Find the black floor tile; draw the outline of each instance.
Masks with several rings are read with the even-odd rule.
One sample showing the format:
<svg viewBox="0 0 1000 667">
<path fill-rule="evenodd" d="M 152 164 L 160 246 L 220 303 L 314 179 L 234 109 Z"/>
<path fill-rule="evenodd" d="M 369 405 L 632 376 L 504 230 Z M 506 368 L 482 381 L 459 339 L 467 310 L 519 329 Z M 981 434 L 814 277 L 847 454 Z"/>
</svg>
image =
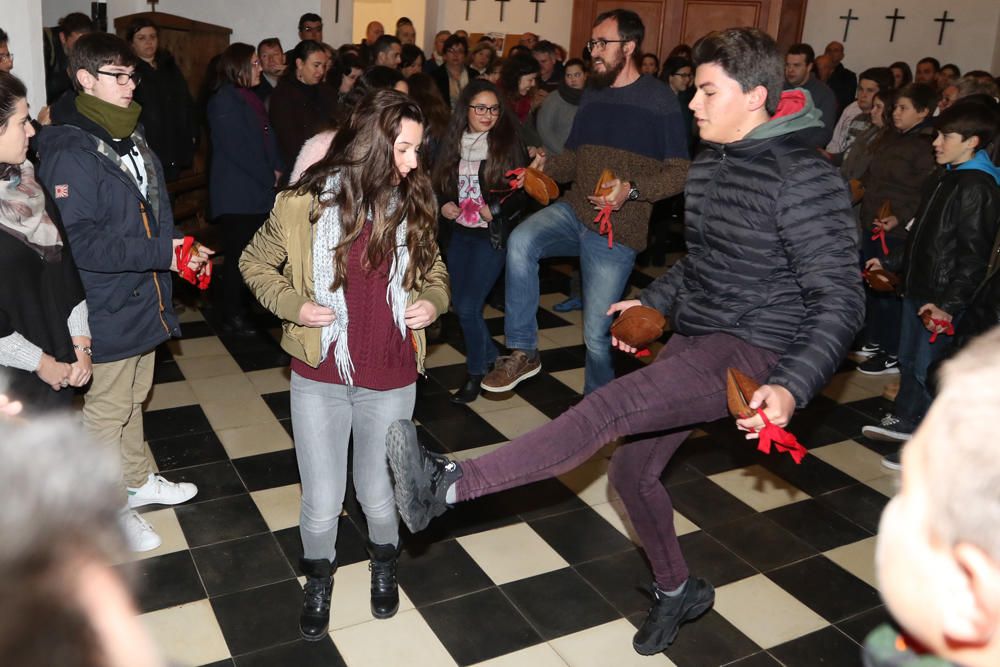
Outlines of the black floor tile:
<svg viewBox="0 0 1000 667">
<path fill-rule="evenodd" d="M 728 420 L 726 429 L 714 425 L 708 435 L 689 439 L 681 447 L 670 464 L 682 463 L 707 476 L 759 463 L 761 454 L 756 451 L 756 445 L 746 440 L 732 427 L 732 421 Z"/>
<path fill-rule="evenodd" d="M 787 667 L 861 667 L 861 647 L 834 627 L 828 627 L 770 649 L 769 652 Z"/>
<path fill-rule="evenodd" d="M 675 455 L 663 470 L 660 480 L 668 490 L 673 486 L 687 482 L 692 482 L 705 476 L 699 471 L 680 460 Z"/>
<path fill-rule="evenodd" d="M 536 314 L 537 321 L 539 330 L 566 326 L 570 326 L 572 323 L 565 320 L 553 312 L 540 307 Z"/>
<path fill-rule="evenodd" d="M 544 639 L 549 640 L 608 622 L 620 617 L 613 607 L 571 567 L 505 584 L 501 588 Z"/>
<path fill-rule="evenodd" d="M 290 438 L 294 439 L 293 428 L 291 424 L 291 419 L 285 419 L 283 420 L 279 420 L 279 422 L 289 436 Z"/>
<path fill-rule="evenodd" d="M 588 507 L 579 497 L 557 479 L 548 479 L 504 491 L 493 495 L 507 507 L 516 513 L 524 520 L 538 519 Z"/>
<path fill-rule="evenodd" d="M 588 507 L 581 509 L 527 522 L 543 539 L 569 563 L 573 565 L 609 555 L 634 549 L 632 542 L 592 509 Z"/>
<path fill-rule="evenodd" d="M 889 499 L 881 493 L 864 484 L 857 484 L 841 490 L 818 496 L 817 500 L 824 505 L 834 510 L 873 534 L 877 533 L 880 517 Z"/>
<path fill-rule="evenodd" d="M 459 406 L 451 405 L 452 410 L 458 412 L 456 416 L 425 421 L 421 420 L 422 425 L 445 447 L 452 452 L 456 452 L 505 441 L 507 438 L 484 419 L 465 406 Z"/>
<path fill-rule="evenodd" d="M 260 650 L 280 644 L 291 642 L 299 638 L 298 620 L 302 602 L 302 589 L 296 580 L 290 580 L 218 597 L 212 598 L 211 603 L 220 627 L 231 652 L 235 656 Z"/>
<path fill-rule="evenodd" d="M 436 636 L 459 665 L 471 665 L 542 642 L 539 635 L 499 589 L 491 588 L 424 607 L 419 611 Z"/>
<path fill-rule="evenodd" d="M 235 661 L 237 667 L 347 667 L 345 662 L 330 638 L 315 642 L 299 640 L 250 653 L 237 657 Z"/>
<path fill-rule="evenodd" d="M 144 436 L 146 440 L 151 441 L 167 438 L 209 432 L 213 430 L 201 407 L 197 405 L 191 405 L 148 412 L 144 412 Z"/>
<path fill-rule="evenodd" d="M 727 664 L 726 667 L 782 667 L 779 662 L 766 652 L 761 651 L 748 657 Z"/>
<path fill-rule="evenodd" d="M 292 578 L 294 573 L 272 534 L 262 534 L 256 536 L 224 542 L 205 547 L 193 549 L 191 553 L 209 595 L 216 596 L 240 591 Z"/>
<path fill-rule="evenodd" d="M 492 587 L 492 582 L 489 578 L 461 546 L 452 539 L 442 542 L 423 546 L 418 550 L 414 547 L 405 545 L 399 560 L 398 578 L 400 585 L 417 608 L 423 606 Z"/>
<path fill-rule="evenodd" d="M 843 620 L 836 624 L 842 631 L 858 643 L 863 645 L 865 638 L 877 627 L 886 623 L 893 623 L 892 618 L 885 606 L 880 606 L 849 618 Z"/>
<path fill-rule="evenodd" d="M 130 580 L 134 582 L 141 614 L 204 599 L 206 594 L 189 552 L 185 550 L 160 556 L 155 556 L 119 566 L 128 573 Z"/>
<path fill-rule="evenodd" d="M 249 494 L 243 494 L 176 508 L 175 512 L 188 543 L 192 548 L 268 532 L 268 527 Z"/>
<path fill-rule="evenodd" d="M 443 454 L 449 454 L 448 450 L 435 438 L 429 433 L 423 425 L 417 425 L 416 427 L 418 439 L 418 442 L 427 449 L 436 453 Z"/>
<path fill-rule="evenodd" d="M 803 491 L 813 496 L 848 487 L 857 484 L 857 480 L 853 477 L 816 457 L 807 455 L 800 464 L 796 464 L 792 458 L 786 454 L 779 454 L 775 453 L 766 457 L 760 462 L 762 466 Z"/>
<path fill-rule="evenodd" d="M 190 505 L 246 493 L 246 489 L 229 460 L 216 462 L 172 470 L 164 476 L 172 482 L 190 482 L 196 484 L 198 488 L 198 494 L 184 505 Z"/>
<path fill-rule="evenodd" d="M 294 448 L 268 453 L 234 459 L 233 464 L 248 490 L 254 491 L 300 483 L 296 457 Z"/>
<path fill-rule="evenodd" d="M 870 537 L 870 533 L 813 499 L 809 499 L 764 512 L 764 515 L 819 551 L 825 551 Z"/>
<path fill-rule="evenodd" d="M 338 531 L 337 548 L 336 558 L 338 566 L 344 566 L 368 560 L 368 555 L 366 549 L 366 534 L 362 533 L 348 517 L 341 516 Z M 301 540 L 299 527 L 296 526 L 274 532 L 274 536 L 297 577 L 303 575 L 299 562 L 303 555 L 303 548 Z"/>
<path fill-rule="evenodd" d="M 197 321 L 195 322 L 186 322 L 181 324 L 182 338 L 187 339 L 213 336 L 217 335 L 212 326 L 206 321 Z"/>
<path fill-rule="evenodd" d="M 711 610 L 701 617 L 682 626 L 674 643 L 664 652 L 675 664 L 685 667 L 716 667 L 751 655 L 760 650 L 759 646 L 714 610 Z"/>
<path fill-rule="evenodd" d="M 161 384 L 173 382 L 182 381 L 186 379 L 176 362 L 172 360 L 166 362 L 158 363 L 154 366 L 153 384 Z"/>
<path fill-rule="evenodd" d="M 653 581 L 653 576 L 646 560 L 639 550 L 633 549 L 578 565 L 574 568 L 582 576 L 623 615 L 647 612 L 652 603 L 651 589 Z"/>
<path fill-rule="evenodd" d="M 234 359 L 244 372 L 248 372 L 273 368 L 282 368 L 287 367 L 290 363 L 290 357 L 275 345 L 275 349 L 267 351 L 244 351 L 232 353 Z"/>
<path fill-rule="evenodd" d="M 572 389 L 546 372 L 519 384 L 514 390 L 516 394 L 535 407 L 554 402 L 560 402 L 564 404 L 569 401 L 577 399 L 581 396 Z"/>
<path fill-rule="evenodd" d="M 467 373 L 467 367 L 465 363 L 441 366 L 426 369 L 427 376 L 442 389 L 453 390 L 458 388 L 462 383 Z M 421 392 L 418 391 L 418 401 Z"/>
<path fill-rule="evenodd" d="M 757 574 L 754 568 L 702 530 L 681 536 L 679 540 L 682 553 L 692 575 L 704 578 L 717 587 Z"/>
<path fill-rule="evenodd" d="M 701 527 L 723 524 L 753 515 L 754 510 L 707 478 L 697 480 L 672 486 L 669 491 L 674 507 L 686 517 Z"/>
<path fill-rule="evenodd" d="M 200 666 L 201 667 L 234 667 L 234 663 L 231 658 L 227 658 L 227 659 Z"/>
<path fill-rule="evenodd" d="M 290 391 L 282 391 L 266 394 L 262 394 L 262 398 L 271 410 L 277 419 L 291 419 L 290 396 Z"/>
<path fill-rule="evenodd" d="M 763 572 L 815 555 L 818 551 L 762 515 L 755 515 L 750 517 L 725 524 L 706 528 L 705 531 L 738 556 L 758 570 Z"/>
<path fill-rule="evenodd" d="M 586 349 L 584 345 L 558 348 L 547 350 L 543 350 L 539 352 L 542 364 L 542 370 L 549 373 L 579 368 L 583 368 L 585 364 Z"/>
<path fill-rule="evenodd" d="M 800 601 L 832 623 L 837 622 L 879 606 L 880 602 L 878 591 L 845 570 L 822 555 L 819 555 L 766 573 L 769 578 Z"/>
<path fill-rule="evenodd" d="M 229 457 L 214 431 L 208 431 L 194 434 L 149 441 L 149 446 L 159 471 L 163 472 L 177 468 L 181 468 L 213 462 L 226 461 Z"/>
<path fill-rule="evenodd" d="M 446 391 L 437 393 L 423 394 L 418 393 L 414 409 L 414 419 L 424 424 L 430 421 L 454 418 L 470 414 L 475 414 L 468 406 L 455 404 L 450 401 L 450 396 Z"/>
<path fill-rule="evenodd" d="M 868 418 L 867 424 L 877 423 L 885 414 L 892 412 L 894 402 L 880 396 L 841 404 L 847 408 L 851 409 L 860 413 Z"/>
</svg>

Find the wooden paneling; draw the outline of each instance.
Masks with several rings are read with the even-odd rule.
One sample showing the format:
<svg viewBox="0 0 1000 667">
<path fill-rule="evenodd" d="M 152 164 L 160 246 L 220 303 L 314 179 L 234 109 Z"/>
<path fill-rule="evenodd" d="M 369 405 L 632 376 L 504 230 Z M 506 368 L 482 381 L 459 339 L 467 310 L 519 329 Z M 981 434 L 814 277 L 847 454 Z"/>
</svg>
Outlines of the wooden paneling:
<svg viewBox="0 0 1000 667">
<path fill-rule="evenodd" d="M 691 45 L 707 33 L 737 26 L 748 26 L 766 28 L 768 0 L 738 0 L 724 1 L 702 0 L 684 0 L 678 41 Z"/>
<path fill-rule="evenodd" d="M 657 53 L 662 59 L 673 47 L 682 42 L 691 44 L 706 33 L 715 30 L 733 27 L 752 26 L 767 31 L 777 39 L 780 48 L 784 49 L 801 39 L 807 0 L 627 0 L 619 2 L 608 0 L 575 0 L 571 38 L 571 52 L 578 56 L 590 36 L 592 23 L 600 12 L 620 7 L 636 11 L 644 21 L 647 32 L 642 51 Z"/>
</svg>

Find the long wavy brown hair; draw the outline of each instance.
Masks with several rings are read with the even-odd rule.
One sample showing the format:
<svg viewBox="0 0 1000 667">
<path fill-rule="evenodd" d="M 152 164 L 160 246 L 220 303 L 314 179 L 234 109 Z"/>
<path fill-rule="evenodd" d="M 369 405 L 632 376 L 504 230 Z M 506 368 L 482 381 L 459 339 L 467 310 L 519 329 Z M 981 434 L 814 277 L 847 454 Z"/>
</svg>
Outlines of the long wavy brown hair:
<svg viewBox="0 0 1000 667">
<path fill-rule="evenodd" d="M 395 251 L 397 226 L 406 220 L 409 261 L 403 280 L 405 289 L 413 289 L 420 277 L 427 273 L 438 254 L 436 238 L 436 204 L 429 176 L 419 165 L 401 179 L 395 164 L 394 144 L 401 131 L 403 120 L 410 120 L 426 126 L 424 117 L 418 105 L 406 95 L 393 90 L 374 90 L 360 100 L 345 126 L 338 131 L 330 148 L 323 158 L 305 171 L 299 181 L 291 186 L 296 193 L 315 197 L 309 220 L 315 224 L 327 206 L 339 206 L 342 227 L 341 242 L 334 250 L 334 291 L 347 283 L 346 263 L 350 249 L 370 218 L 372 229 L 364 261 L 368 267 L 382 267 Z M 338 172 L 342 175 L 340 191 L 331 197 L 326 189 L 327 178 Z M 390 212 L 393 198 L 398 196 L 398 205 Z"/>
</svg>

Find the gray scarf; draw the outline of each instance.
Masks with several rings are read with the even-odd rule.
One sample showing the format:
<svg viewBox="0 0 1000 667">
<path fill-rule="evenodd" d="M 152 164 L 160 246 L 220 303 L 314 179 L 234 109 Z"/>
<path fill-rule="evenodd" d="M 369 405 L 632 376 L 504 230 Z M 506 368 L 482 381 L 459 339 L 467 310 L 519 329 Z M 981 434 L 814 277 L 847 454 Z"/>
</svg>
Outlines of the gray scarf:
<svg viewBox="0 0 1000 667">
<path fill-rule="evenodd" d="M 340 378 L 348 385 L 353 385 L 353 366 L 348 345 L 348 313 L 343 286 L 335 290 L 330 289 L 335 279 L 333 258 L 334 252 L 342 237 L 343 229 L 338 205 L 330 205 L 325 207 L 316 225 L 312 247 L 315 302 L 334 311 L 334 321 L 321 329 L 321 361 L 325 360 L 330 346 L 334 346 L 334 358 Z M 404 217 L 396 229 L 396 246 L 390 269 L 386 299 L 393 313 L 394 320 L 404 339 L 409 332 L 405 322 L 405 310 L 407 306 L 407 292 L 403 286 L 403 278 L 408 265 L 409 255 L 406 240 L 407 221 Z M 326 205 L 340 192 L 341 178 L 338 172 L 328 178 L 321 200 Z M 391 201 L 387 215 L 391 215 L 398 203 L 395 196 Z"/>
</svg>

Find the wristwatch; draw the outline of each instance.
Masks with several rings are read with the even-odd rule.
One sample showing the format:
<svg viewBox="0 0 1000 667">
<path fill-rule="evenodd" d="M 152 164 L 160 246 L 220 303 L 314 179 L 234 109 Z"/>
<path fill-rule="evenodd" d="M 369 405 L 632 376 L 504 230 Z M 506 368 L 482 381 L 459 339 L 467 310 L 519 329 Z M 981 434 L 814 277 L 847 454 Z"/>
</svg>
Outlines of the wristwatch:
<svg viewBox="0 0 1000 667">
<path fill-rule="evenodd" d="M 639 199 L 640 193 L 635 182 L 629 181 L 630 190 L 629 188 L 627 199 L 630 201 L 634 201 Z"/>
<path fill-rule="evenodd" d="M 92 351 L 91 347 L 74 344 L 73 347 L 74 349 L 79 350 L 85 353 L 88 357 L 92 357 Z"/>
</svg>

